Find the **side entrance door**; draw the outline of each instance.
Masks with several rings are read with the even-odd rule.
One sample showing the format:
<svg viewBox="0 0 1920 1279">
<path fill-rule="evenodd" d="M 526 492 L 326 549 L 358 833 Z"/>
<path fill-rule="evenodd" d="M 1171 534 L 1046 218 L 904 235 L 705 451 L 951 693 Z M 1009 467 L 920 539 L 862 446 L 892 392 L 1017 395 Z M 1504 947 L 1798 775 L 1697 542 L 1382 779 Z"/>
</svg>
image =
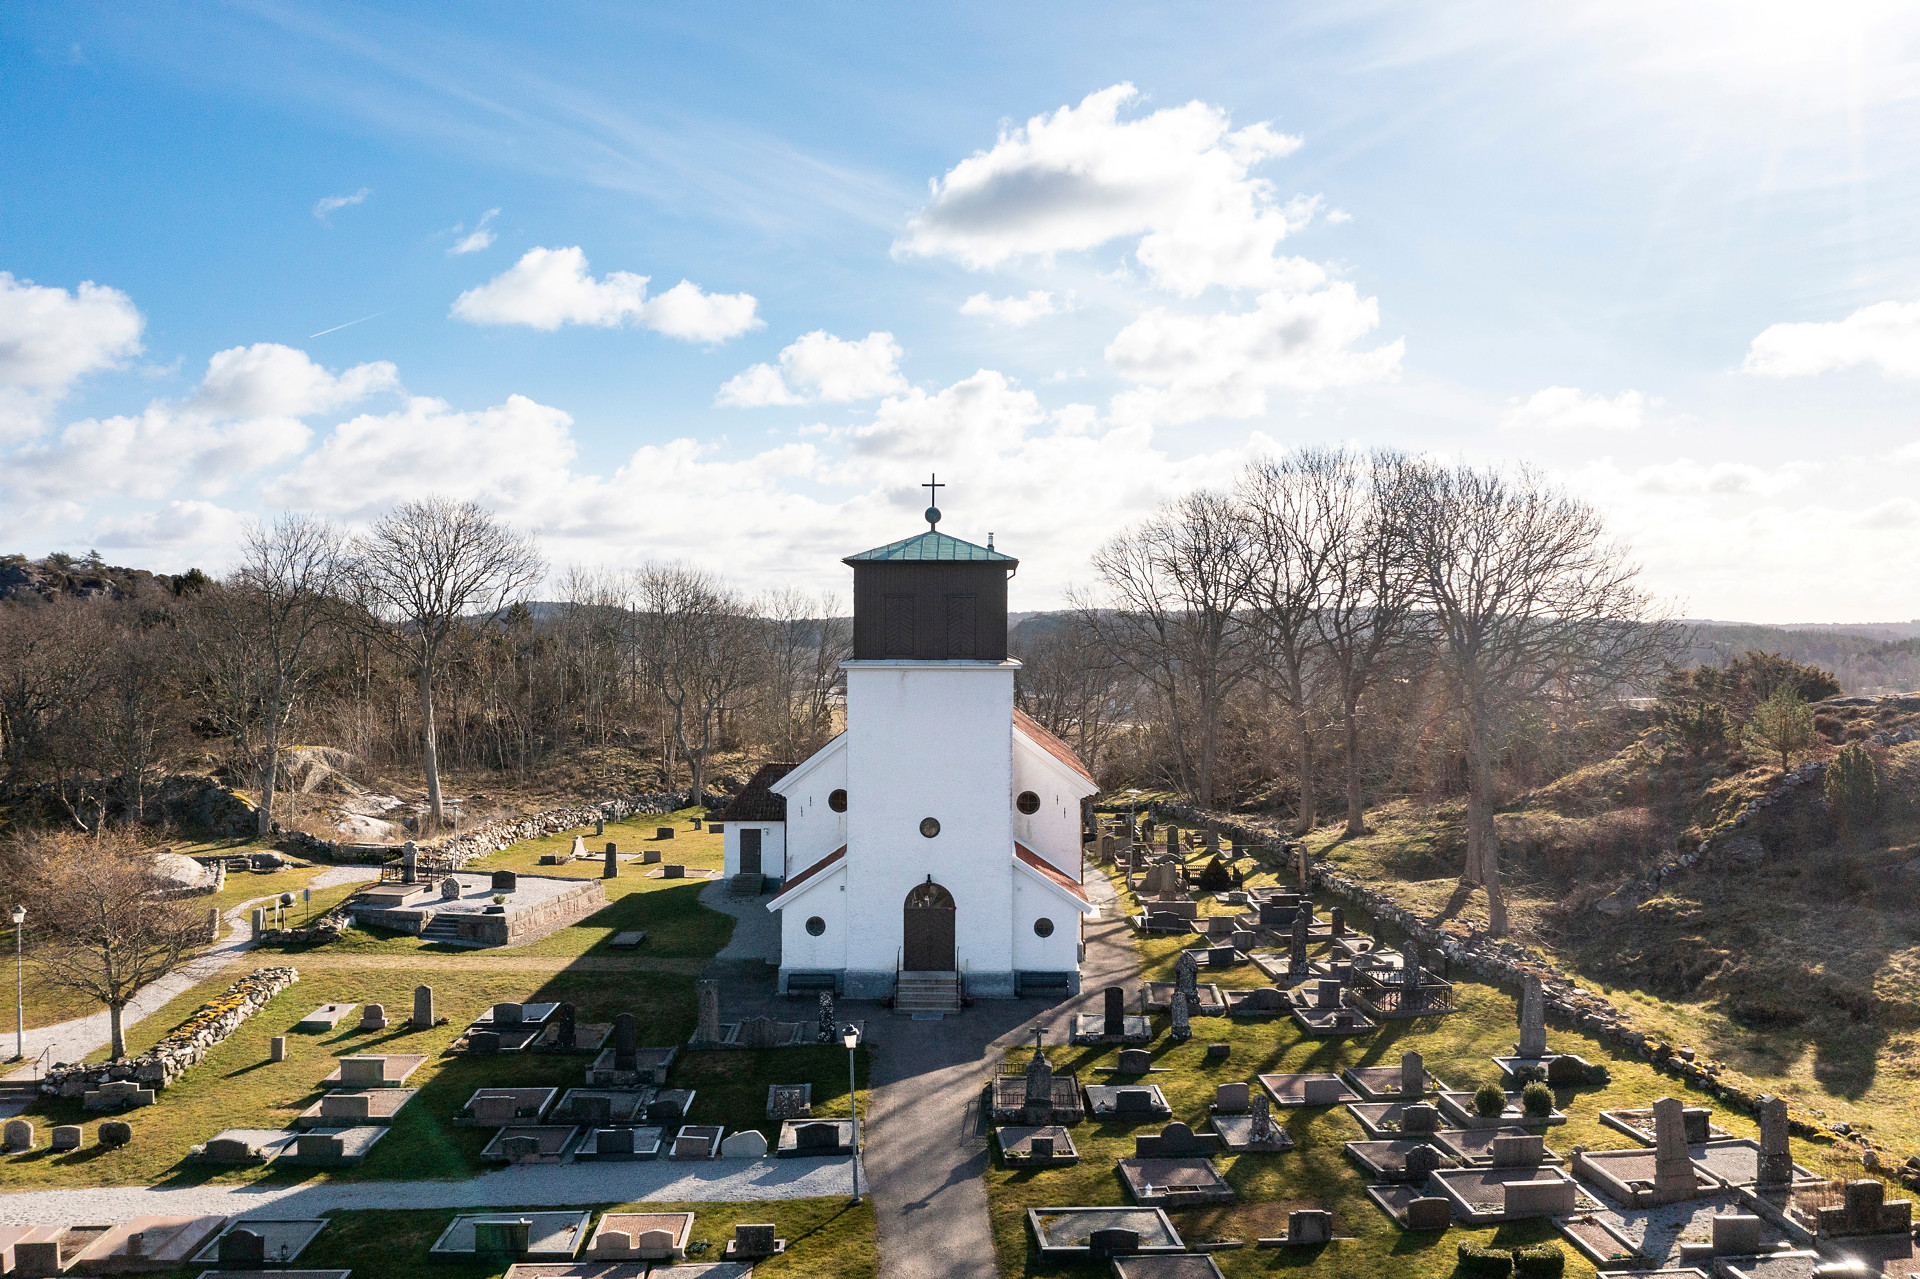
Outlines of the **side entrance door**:
<svg viewBox="0 0 1920 1279">
<path fill-rule="evenodd" d="M 928 882 L 916 886 L 907 896 L 904 906 L 902 966 L 905 971 L 951 972 L 955 970 L 955 904 L 950 894 L 941 886 Z"/>
<path fill-rule="evenodd" d="M 747 827 L 740 830 L 740 874 L 762 874 L 762 844 L 763 830 L 753 827 Z"/>
</svg>

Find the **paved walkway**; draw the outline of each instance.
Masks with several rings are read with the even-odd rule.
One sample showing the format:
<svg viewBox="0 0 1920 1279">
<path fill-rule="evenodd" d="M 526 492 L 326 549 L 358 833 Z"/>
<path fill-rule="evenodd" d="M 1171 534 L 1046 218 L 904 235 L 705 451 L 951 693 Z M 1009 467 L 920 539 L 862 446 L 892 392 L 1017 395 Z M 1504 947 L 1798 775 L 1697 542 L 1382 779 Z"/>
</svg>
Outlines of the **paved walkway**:
<svg viewBox="0 0 1920 1279">
<path fill-rule="evenodd" d="M 205 953 L 138 993 L 121 1015 L 124 1032 L 194 986 L 214 976 L 254 946 L 250 938 L 250 909 L 279 894 L 270 892 L 229 909 L 223 917 L 224 936 Z M 90 1015 L 25 1032 L 25 1054 L 29 1064 L 13 1071 L 9 1078 L 32 1078 L 37 1074 L 33 1064 L 50 1047 L 49 1063 L 76 1063 L 110 1043 L 110 1014 L 104 1010 Z M 377 878 L 377 868 L 347 866 L 329 869 L 314 877 L 307 886 L 317 889 Z"/>
<path fill-rule="evenodd" d="M 998 1279 L 983 1176 L 988 1165 L 989 1116 L 982 1112 L 982 1092 L 1006 1047 L 1030 1043 L 1034 1025 L 1044 1027 L 1049 1044 L 1065 1044 L 1074 1011 L 1098 1011 L 1104 986 L 1137 983 L 1141 974 L 1128 927 L 1105 875 L 1089 866 L 1085 882 L 1090 897 L 1102 906 L 1102 918 L 1087 923 L 1087 958 L 1081 967 L 1083 995 L 1061 1006 L 1036 1000 L 982 1001 L 958 1016 L 933 1023 L 886 1016 L 872 1020 L 872 1086 L 864 1167 L 872 1178 L 883 1279 Z"/>
<path fill-rule="evenodd" d="M 484 1209 L 585 1206 L 599 1203 L 757 1200 L 845 1196 L 852 1181 L 847 1159 L 767 1159 L 700 1162 L 649 1161 L 511 1167 L 464 1181 L 211 1185 L 171 1188 L 125 1187 L 47 1190 L 0 1195 L 0 1225 L 70 1225 L 125 1220 L 138 1215 L 235 1215 L 271 1212 L 303 1219 L 342 1209 Z"/>
<path fill-rule="evenodd" d="M 704 887 L 699 896 L 700 904 L 715 911 L 732 916 L 737 922 L 730 941 L 714 958 L 718 961 L 763 961 L 778 966 L 781 950 L 780 916 L 765 909 L 770 897 L 738 898 L 730 897 L 728 881 L 716 880 Z"/>
</svg>

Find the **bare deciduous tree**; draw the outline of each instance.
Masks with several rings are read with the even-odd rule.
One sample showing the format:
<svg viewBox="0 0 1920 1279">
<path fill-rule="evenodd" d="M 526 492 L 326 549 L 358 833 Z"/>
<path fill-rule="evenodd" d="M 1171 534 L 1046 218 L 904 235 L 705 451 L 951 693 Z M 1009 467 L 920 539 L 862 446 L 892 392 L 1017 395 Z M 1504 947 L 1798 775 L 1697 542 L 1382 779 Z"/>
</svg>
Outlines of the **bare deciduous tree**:
<svg viewBox="0 0 1920 1279">
<path fill-rule="evenodd" d="M 1098 641 L 1081 617 L 1072 615 L 1031 620 L 1017 629 L 1011 641 L 1012 654 L 1023 663 L 1016 677 L 1016 698 L 1022 710 L 1069 744 L 1090 768 L 1098 768 L 1113 729 L 1130 710 L 1133 677 Z"/>
<path fill-rule="evenodd" d="M 1155 692 L 1167 715 L 1173 752 L 1181 783 L 1204 807 L 1213 804 L 1222 722 L 1228 698 L 1253 670 L 1258 656 L 1242 615 L 1249 601 L 1246 522 L 1224 495 L 1202 491 L 1179 498 L 1139 526 L 1110 540 L 1095 553 L 1094 566 L 1106 591 L 1104 600 L 1077 592 L 1071 597 L 1077 614 L 1110 654 Z"/>
<path fill-rule="evenodd" d="M 270 835 L 282 737 L 324 657 L 323 630 L 340 616 L 336 594 L 343 560 L 341 535 L 327 522 L 295 514 L 282 514 L 271 526 L 251 525 L 244 534 L 240 563 L 221 588 L 204 590 L 188 610 L 183 630 L 197 671 L 200 708 L 222 730 L 251 769 L 260 794 L 256 834 Z"/>
<path fill-rule="evenodd" d="M 436 496 L 402 504 L 353 541 L 350 570 L 369 613 L 380 624 L 370 633 L 414 668 L 422 720 L 422 753 L 431 819 L 438 825 L 444 819 L 434 709 L 434 680 L 447 650 L 471 617 L 491 618 L 543 576 L 545 567 L 531 538 L 517 533 L 474 502 L 458 503 Z"/>
<path fill-rule="evenodd" d="M 737 595 L 709 573 L 681 564 L 651 564 L 638 572 L 635 579 L 639 628 L 639 658 L 671 715 L 671 731 L 690 769 L 689 804 L 701 803 L 706 781 L 706 761 L 724 727 L 723 716 L 743 709 L 741 704 L 763 677 L 767 658 L 757 621 Z"/>
<path fill-rule="evenodd" d="M 851 629 L 848 619 L 838 616 L 841 601 L 831 593 L 816 598 L 790 588 L 769 592 L 754 606 L 767 625 L 770 663 L 773 746 L 781 760 L 804 760 L 833 736 L 833 696 L 841 681 L 840 664 L 852 656 Z"/>
<path fill-rule="evenodd" d="M 179 967 L 205 939 L 204 907 L 164 895 L 171 884 L 156 874 L 153 856 L 131 833 L 101 830 L 89 836 L 61 835 L 41 837 L 17 859 L 37 869 L 36 916 L 46 922 L 31 952 L 36 971 L 46 982 L 78 992 L 105 1005 L 109 1012 L 112 1056 L 117 1060 L 127 1055 L 122 1023 L 124 1010 L 137 994 Z"/>
<path fill-rule="evenodd" d="M 1511 474 L 1462 466 L 1421 465 L 1411 470 L 1401 488 L 1409 548 L 1422 598 L 1437 630 L 1436 657 L 1456 699 L 1467 756 L 1467 851 L 1463 882 L 1486 889 L 1490 930 L 1501 935 L 1507 928 L 1495 826 L 1494 767 L 1516 718 L 1550 687 L 1570 696 L 1593 698 L 1611 695 L 1622 685 L 1650 679 L 1660 670 L 1674 638 L 1670 623 L 1654 618 L 1648 597 L 1633 584 L 1638 570 L 1606 535 L 1599 512 L 1523 468 Z"/>
</svg>

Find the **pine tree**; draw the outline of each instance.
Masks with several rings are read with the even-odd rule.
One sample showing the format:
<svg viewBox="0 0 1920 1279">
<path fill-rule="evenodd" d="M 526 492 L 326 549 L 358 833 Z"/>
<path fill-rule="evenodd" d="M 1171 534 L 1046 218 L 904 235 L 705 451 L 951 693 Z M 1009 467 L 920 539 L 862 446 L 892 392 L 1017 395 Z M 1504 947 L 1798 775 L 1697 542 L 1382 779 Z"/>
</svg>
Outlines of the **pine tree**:
<svg viewBox="0 0 1920 1279">
<path fill-rule="evenodd" d="M 1825 778 L 1825 791 L 1831 815 L 1843 836 L 1871 823 L 1877 814 L 1879 805 L 1878 778 L 1874 760 L 1864 747 L 1856 743 L 1844 748 L 1829 766 Z"/>
<path fill-rule="evenodd" d="M 1812 747 L 1815 737 L 1813 713 L 1794 687 L 1784 684 L 1754 709 L 1745 729 L 1746 740 L 1750 748 L 1763 755 L 1779 755 L 1783 772 L 1790 770 L 1793 755 L 1804 753 Z"/>
</svg>

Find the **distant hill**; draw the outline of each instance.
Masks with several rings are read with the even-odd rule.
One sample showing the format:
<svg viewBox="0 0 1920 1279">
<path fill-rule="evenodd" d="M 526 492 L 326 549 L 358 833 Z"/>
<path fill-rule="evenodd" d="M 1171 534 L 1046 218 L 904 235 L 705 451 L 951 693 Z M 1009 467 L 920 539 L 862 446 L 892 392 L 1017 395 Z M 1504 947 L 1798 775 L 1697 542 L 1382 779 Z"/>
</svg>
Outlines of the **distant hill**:
<svg viewBox="0 0 1920 1279">
<path fill-rule="evenodd" d="M 1831 670 L 1848 695 L 1875 695 L 1920 690 L 1920 622 L 1876 624 L 1775 626 L 1715 621 L 1689 621 L 1694 639 L 1684 658 L 1684 664 L 1719 663 L 1753 650 L 1778 653 L 1790 659 Z"/>
</svg>

